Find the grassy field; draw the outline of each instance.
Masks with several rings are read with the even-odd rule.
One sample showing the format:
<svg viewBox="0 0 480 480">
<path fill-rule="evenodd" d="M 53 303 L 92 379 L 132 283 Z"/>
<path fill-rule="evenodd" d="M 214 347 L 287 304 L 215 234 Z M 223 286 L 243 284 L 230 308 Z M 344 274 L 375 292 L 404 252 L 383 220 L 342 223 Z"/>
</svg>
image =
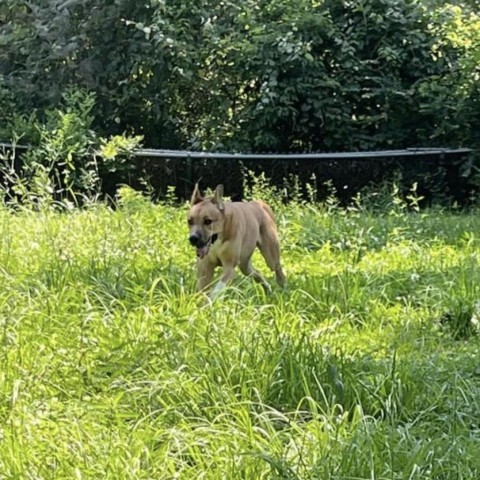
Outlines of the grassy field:
<svg viewBox="0 0 480 480">
<path fill-rule="evenodd" d="M 379 214 L 362 208 L 346 211 L 335 207 L 293 204 L 277 209 L 288 287 L 266 296 L 251 280 L 239 276 L 223 298 L 211 307 L 199 307 L 199 297 L 194 294 L 194 251 L 187 245 L 186 206 L 155 205 L 127 190 L 117 210 L 98 205 L 65 213 L 0 210 L 0 479 L 473 479 L 480 478 L 480 345 L 476 332 L 480 315 L 480 219 L 476 210 L 460 214 L 436 210 L 410 214 L 395 200 Z M 260 255 L 253 262 L 271 279 Z"/>
</svg>

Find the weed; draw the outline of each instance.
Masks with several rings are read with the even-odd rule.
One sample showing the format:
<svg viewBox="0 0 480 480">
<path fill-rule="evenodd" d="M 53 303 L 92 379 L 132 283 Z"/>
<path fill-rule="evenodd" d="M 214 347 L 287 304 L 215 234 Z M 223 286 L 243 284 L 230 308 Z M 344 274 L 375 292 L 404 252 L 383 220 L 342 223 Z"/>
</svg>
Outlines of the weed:
<svg viewBox="0 0 480 480">
<path fill-rule="evenodd" d="M 282 237 L 283 259 L 290 280 L 287 289 L 268 296 L 251 280 L 238 277 L 223 299 L 208 308 L 198 306 L 198 297 L 194 292 L 194 257 L 186 239 L 184 209 L 174 205 L 174 198 L 156 206 L 146 197 L 126 187 L 120 189 L 116 210 L 94 202 L 81 210 L 0 208 L 0 478 L 167 479 L 279 478 L 288 479 L 467 479 L 480 477 L 478 454 L 480 392 L 477 323 L 480 223 L 477 211 L 458 213 L 431 211 L 415 212 L 415 202 L 406 205 L 392 202 L 377 211 L 359 199 L 355 208 L 340 209 L 333 196 L 323 205 L 278 202 L 275 206 Z M 261 178 L 252 188 L 252 195 L 268 194 Z M 260 255 L 254 263 L 268 276 Z"/>
</svg>

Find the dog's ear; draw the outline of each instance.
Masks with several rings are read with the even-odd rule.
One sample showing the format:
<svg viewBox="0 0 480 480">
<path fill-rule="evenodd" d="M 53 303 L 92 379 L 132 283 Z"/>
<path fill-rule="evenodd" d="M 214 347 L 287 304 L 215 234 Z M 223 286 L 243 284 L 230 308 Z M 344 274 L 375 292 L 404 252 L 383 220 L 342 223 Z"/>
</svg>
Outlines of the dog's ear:
<svg viewBox="0 0 480 480">
<path fill-rule="evenodd" d="M 224 210 L 224 205 L 223 198 L 224 186 L 220 184 L 216 187 L 214 196 L 213 201 L 213 202 L 221 212 Z"/>
<path fill-rule="evenodd" d="M 198 181 L 195 185 L 194 190 L 192 194 L 191 201 L 191 205 L 194 205 L 201 202 L 204 199 L 201 194 L 200 191 Z"/>
</svg>

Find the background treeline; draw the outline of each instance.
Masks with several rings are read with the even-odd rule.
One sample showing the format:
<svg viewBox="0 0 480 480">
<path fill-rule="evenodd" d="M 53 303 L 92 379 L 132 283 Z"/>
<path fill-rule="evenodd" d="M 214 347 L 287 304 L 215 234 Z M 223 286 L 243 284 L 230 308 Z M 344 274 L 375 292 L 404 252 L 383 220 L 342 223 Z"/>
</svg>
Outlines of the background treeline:
<svg viewBox="0 0 480 480">
<path fill-rule="evenodd" d="M 70 165 L 56 166 L 56 176 L 66 176 L 63 181 L 81 183 L 91 174 L 89 165 L 95 163 L 96 175 L 114 171 L 118 177 L 130 167 L 128 159 L 117 160 L 119 151 L 140 141 L 124 138 L 140 134 L 145 147 L 255 152 L 343 151 L 438 146 L 479 148 L 480 140 L 480 20 L 477 1 L 403 0 L 244 0 L 240 1 L 134 0 L 3 0 L 0 6 L 0 139 L 6 140 L 20 135 L 25 143 L 54 143 L 29 163 L 43 162 L 50 154 L 49 172 L 67 154 Z M 473 156 L 459 167 L 473 185 L 476 181 Z M 90 159 L 101 143 L 108 153 Z"/>
</svg>

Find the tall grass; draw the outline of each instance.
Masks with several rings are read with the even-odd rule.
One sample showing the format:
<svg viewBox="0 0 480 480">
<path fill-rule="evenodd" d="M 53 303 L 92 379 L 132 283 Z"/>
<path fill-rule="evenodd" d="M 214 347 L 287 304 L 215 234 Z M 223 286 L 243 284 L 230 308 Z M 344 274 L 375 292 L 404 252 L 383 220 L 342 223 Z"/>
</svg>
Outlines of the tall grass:
<svg viewBox="0 0 480 480">
<path fill-rule="evenodd" d="M 155 205 L 126 189 L 116 210 L 97 204 L 67 212 L 0 209 L 0 479 L 471 479 L 480 477 L 479 442 L 480 381 L 477 306 L 480 296 L 480 221 L 477 210 L 460 214 L 444 211 L 409 212 L 394 202 L 380 213 L 361 207 L 347 211 L 334 206 L 295 203 L 277 208 L 288 287 L 267 295 L 250 280 L 238 277 L 223 299 L 207 308 L 194 292 L 194 255 L 186 240 L 185 206 Z M 255 256 L 255 264 L 271 278 L 260 257 Z"/>
</svg>

